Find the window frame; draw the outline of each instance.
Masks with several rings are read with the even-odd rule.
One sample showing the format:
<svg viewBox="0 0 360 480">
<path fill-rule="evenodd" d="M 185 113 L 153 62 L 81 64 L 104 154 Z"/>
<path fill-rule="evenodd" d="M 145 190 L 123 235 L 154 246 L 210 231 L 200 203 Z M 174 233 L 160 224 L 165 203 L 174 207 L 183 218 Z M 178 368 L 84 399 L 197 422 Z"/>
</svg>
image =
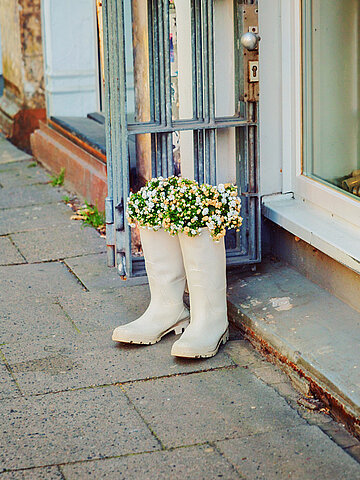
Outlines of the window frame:
<svg viewBox="0 0 360 480">
<path fill-rule="evenodd" d="M 301 199 L 329 212 L 332 217 L 337 217 L 360 228 L 360 199 L 354 198 L 321 181 L 304 174 L 303 168 L 307 147 L 303 137 L 303 132 L 309 143 L 312 134 L 307 130 L 312 127 L 310 122 L 306 123 L 306 114 L 303 103 L 305 93 L 303 78 L 308 79 L 303 62 L 303 3 L 310 0 L 294 0 L 290 3 L 286 0 L 281 0 L 281 43 L 282 93 L 282 193 L 293 192 L 295 198 Z M 261 123 L 260 128 L 265 128 Z"/>
</svg>

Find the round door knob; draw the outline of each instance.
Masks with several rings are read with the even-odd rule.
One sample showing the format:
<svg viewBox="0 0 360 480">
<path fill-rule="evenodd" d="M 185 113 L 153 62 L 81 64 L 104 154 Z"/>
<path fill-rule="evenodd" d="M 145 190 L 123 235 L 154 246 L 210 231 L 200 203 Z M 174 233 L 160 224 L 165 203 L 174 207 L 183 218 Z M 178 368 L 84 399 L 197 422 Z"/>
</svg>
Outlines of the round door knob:
<svg viewBox="0 0 360 480">
<path fill-rule="evenodd" d="M 252 51 L 256 49 L 260 40 L 260 39 L 259 35 L 251 32 L 247 32 L 241 36 L 241 43 L 243 47 L 250 51 Z"/>
</svg>

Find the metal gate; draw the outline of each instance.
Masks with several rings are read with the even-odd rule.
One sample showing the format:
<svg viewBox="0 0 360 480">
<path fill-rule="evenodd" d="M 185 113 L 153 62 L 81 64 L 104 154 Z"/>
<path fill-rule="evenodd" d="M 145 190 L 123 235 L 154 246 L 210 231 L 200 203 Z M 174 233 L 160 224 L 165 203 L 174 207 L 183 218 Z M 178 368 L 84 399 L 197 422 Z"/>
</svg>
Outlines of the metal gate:
<svg viewBox="0 0 360 480">
<path fill-rule="evenodd" d="M 103 0 L 105 83 L 108 193 L 106 208 L 108 266 L 117 266 L 119 274 L 125 278 L 144 274 L 144 262 L 132 252 L 131 230 L 125 219 L 126 201 L 130 191 L 131 164 L 137 142 L 146 136 L 149 141 L 151 177 L 178 174 L 178 167 L 174 158 L 174 135 L 190 132 L 193 155 L 193 176 L 199 183 L 217 184 L 222 167 L 221 158 L 217 158 L 217 140 L 221 134 L 221 129 L 232 129 L 235 144 L 233 161 L 236 174 L 236 182 L 241 190 L 243 225 L 238 233 L 231 231 L 226 235 L 227 261 L 232 266 L 260 262 L 260 204 L 258 190 L 258 75 L 257 50 L 250 52 L 241 48 L 240 39 L 242 34 L 249 31 L 257 33 L 257 2 L 236 0 L 232 2 L 234 25 L 234 75 L 235 97 L 234 114 L 218 117 L 216 111 L 214 32 L 214 10 L 223 0 L 189 0 L 191 43 L 191 66 L 192 118 L 174 118 L 173 111 L 170 57 L 172 52 L 169 18 L 169 9 L 173 0 L 146 0 L 148 62 L 146 69 L 149 109 L 148 118 L 135 121 L 129 110 L 129 103 L 133 94 L 129 86 L 129 58 L 133 44 L 128 45 L 129 31 L 129 19 L 133 18 L 134 13 L 128 12 L 132 4 L 131 0 Z"/>
</svg>

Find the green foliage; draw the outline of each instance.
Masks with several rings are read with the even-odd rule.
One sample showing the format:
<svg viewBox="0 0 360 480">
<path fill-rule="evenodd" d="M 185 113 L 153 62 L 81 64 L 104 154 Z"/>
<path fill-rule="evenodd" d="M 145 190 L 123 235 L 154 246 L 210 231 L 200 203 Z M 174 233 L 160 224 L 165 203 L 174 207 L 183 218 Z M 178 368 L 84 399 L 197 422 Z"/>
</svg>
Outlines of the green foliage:
<svg viewBox="0 0 360 480">
<path fill-rule="evenodd" d="M 69 203 L 71 199 L 70 198 L 70 197 L 66 195 L 67 196 L 63 196 L 62 199 L 62 201 L 65 203 Z"/>
<path fill-rule="evenodd" d="M 37 162 L 31 162 L 28 166 L 27 164 L 27 168 L 33 168 L 37 166 Z"/>
<path fill-rule="evenodd" d="M 64 184 L 65 172 L 65 167 L 61 168 L 60 172 L 58 176 L 54 175 L 49 178 L 51 178 L 50 182 L 52 186 L 61 186 Z"/>
<path fill-rule="evenodd" d="M 105 215 L 103 212 L 99 212 L 97 206 L 92 206 L 85 202 L 85 206 L 80 209 L 79 209 L 77 213 L 82 216 L 82 219 L 86 227 L 87 226 L 93 226 L 94 228 L 98 228 L 104 226 L 105 222 Z"/>
</svg>

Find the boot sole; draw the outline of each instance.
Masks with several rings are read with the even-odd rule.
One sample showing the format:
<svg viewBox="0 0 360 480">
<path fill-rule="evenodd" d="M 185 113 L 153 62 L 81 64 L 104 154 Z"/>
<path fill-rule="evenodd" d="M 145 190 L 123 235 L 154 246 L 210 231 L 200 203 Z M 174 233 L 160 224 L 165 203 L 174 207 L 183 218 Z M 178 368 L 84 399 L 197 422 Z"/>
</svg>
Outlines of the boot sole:
<svg viewBox="0 0 360 480">
<path fill-rule="evenodd" d="M 202 354 L 192 354 L 186 353 L 182 354 L 178 353 L 176 354 L 172 354 L 173 356 L 187 358 L 208 358 L 212 357 L 216 355 L 221 345 L 222 344 L 226 344 L 226 343 L 229 339 L 229 330 L 228 328 L 220 338 L 215 349 L 209 352 Z"/>
<path fill-rule="evenodd" d="M 112 340 L 115 341 L 123 343 L 141 345 L 152 345 L 158 343 L 162 338 L 162 337 L 171 332 L 174 331 L 175 335 L 182 334 L 190 323 L 190 318 L 188 317 L 184 319 L 183 319 L 176 324 L 171 327 L 167 330 L 163 332 L 157 337 L 154 339 L 150 341 L 139 341 L 119 339 L 112 337 Z"/>
</svg>

